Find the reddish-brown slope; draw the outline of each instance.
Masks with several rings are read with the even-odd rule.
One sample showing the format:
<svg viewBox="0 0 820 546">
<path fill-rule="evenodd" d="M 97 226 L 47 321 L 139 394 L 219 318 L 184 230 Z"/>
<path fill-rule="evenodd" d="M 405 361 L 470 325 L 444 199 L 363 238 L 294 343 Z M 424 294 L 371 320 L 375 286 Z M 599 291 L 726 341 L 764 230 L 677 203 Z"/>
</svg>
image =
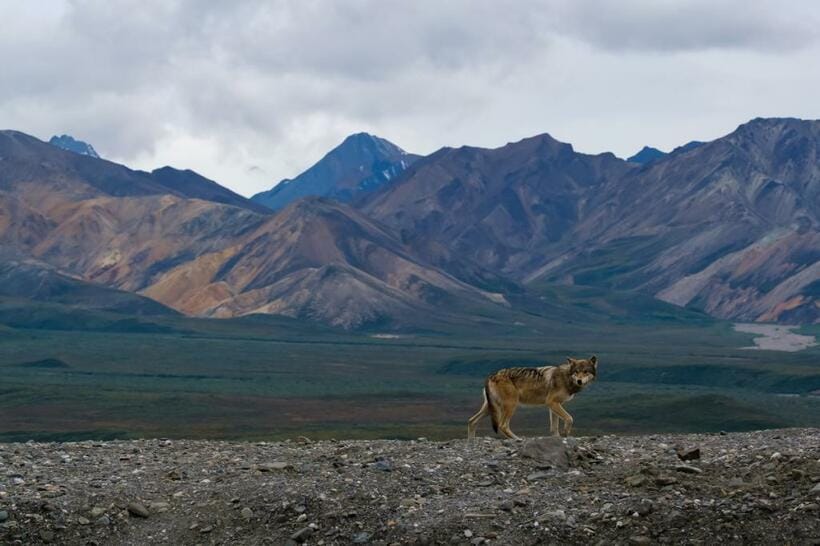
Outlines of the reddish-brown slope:
<svg viewBox="0 0 820 546">
<path fill-rule="evenodd" d="M 319 198 L 309 198 L 297 202 L 225 248 L 198 257 L 173 269 L 144 291 L 146 295 L 193 314 L 223 317 L 256 312 L 304 316 L 348 328 L 379 321 L 391 321 L 405 313 L 432 312 L 433 306 L 463 300 L 488 303 L 488 295 L 418 261 L 406 247 L 396 241 L 392 234 L 347 206 Z"/>
</svg>

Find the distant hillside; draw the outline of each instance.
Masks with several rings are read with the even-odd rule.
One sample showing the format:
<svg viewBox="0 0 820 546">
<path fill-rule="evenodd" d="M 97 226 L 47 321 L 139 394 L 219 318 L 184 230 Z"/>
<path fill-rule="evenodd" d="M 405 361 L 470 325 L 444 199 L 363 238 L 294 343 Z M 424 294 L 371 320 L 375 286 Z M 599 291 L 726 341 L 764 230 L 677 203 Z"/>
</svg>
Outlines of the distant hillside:
<svg viewBox="0 0 820 546">
<path fill-rule="evenodd" d="M 136 316 L 177 315 L 177 312 L 151 299 L 129 292 L 118 290 L 87 282 L 65 275 L 46 265 L 29 260 L 4 259 L 0 264 L 0 299 L 8 298 L 16 300 L 23 299 L 39 302 L 62 305 L 79 309 L 105 311 Z"/>
<path fill-rule="evenodd" d="M 360 194 L 374 190 L 397 176 L 419 157 L 408 153 L 389 141 L 366 133 L 358 133 L 348 137 L 338 146 L 332 150 L 318 162 L 296 178 L 282 181 L 270 190 L 254 195 L 251 199 L 272 209 L 277 210 L 300 198 L 310 196 L 329 197 L 345 203 Z"/>
</svg>

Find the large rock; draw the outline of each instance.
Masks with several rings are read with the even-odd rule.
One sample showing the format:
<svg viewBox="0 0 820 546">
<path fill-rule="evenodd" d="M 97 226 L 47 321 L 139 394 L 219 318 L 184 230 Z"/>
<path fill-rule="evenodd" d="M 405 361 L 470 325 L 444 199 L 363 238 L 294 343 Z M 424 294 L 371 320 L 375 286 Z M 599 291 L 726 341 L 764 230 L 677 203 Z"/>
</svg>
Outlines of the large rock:
<svg viewBox="0 0 820 546">
<path fill-rule="evenodd" d="M 565 439 L 554 437 L 547 437 L 530 440 L 525 443 L 519 451 L 519 454 L 523 457 L 533 459 L 542 465 L 562 470 L 567 470 L 570 465 L 569 450 Z"/>
</svg>

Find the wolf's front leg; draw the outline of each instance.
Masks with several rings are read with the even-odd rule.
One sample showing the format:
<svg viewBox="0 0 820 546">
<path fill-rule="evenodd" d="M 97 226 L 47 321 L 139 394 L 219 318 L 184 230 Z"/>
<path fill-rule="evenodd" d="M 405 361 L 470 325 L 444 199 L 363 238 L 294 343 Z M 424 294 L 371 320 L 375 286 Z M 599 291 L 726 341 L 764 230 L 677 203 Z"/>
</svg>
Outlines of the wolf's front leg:
<svg viewBox="0 0 820 546">
<path fill-rule="evenodd" d="M 555 436 L 560 436 L 559 430 L 560 422 L 559 418 L 552 410 L 548 408 L 549 418 L 549 425 L 550 435 Z"/>
<path fill-rule="evenodd" d="M 556 413 L 564 422 L 564 433 L 567 437 L 571 434 L 573 423 L 573 419 L 571 415 L 565 410 L 561 404 L 557 402 L 550 403 L 550 409 Z"/>
</svg>

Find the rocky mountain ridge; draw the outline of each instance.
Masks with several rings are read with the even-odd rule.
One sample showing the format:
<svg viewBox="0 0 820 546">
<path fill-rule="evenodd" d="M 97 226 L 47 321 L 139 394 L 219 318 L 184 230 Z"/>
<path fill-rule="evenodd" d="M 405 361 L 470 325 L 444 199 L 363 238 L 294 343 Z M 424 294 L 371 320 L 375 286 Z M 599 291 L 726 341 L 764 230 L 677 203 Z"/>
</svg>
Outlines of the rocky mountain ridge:
<svg viewBox="0 0 820 546">
<path fill-rule="evenodd" d="M 59 136 L 55 135 L 50 138 L 49 144 L 56 146 L 65 150 L 73 152 L 81 155 L 85 155 L 94 158 L 101 158 L 93 147 L 84 141 L 78 140 L 67 134 L 64 134 Z"/>
</svg>

